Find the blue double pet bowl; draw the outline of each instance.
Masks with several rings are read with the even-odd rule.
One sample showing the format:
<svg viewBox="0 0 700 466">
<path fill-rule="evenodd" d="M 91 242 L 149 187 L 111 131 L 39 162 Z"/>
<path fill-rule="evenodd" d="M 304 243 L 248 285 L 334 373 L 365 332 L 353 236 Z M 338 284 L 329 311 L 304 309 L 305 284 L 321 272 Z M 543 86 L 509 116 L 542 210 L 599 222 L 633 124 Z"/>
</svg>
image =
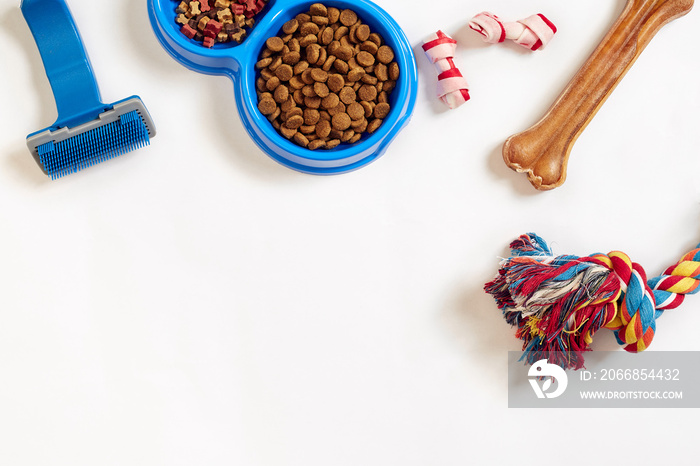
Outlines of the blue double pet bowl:
<svg viewBox="0 0 700 466">
<path fill-rule="evenodd" d="M 148 0 L 149 16 L 156 36 L 166 51 L 187 68 L 206 74 L 229 76 L 233 81 L 238 112 L 246 130 L 255 143 L 268 155 L 283 165 L 302 172 L 314 174 L 339 174 L 360 168 L 382 155 L 390 144 L 410 119 L 415 105 L 417 90 L 417 75 L 415 58 L 411 46 L 402 30 L 389 14 L 368 0 L 331 0 L 322 2 L 325 6 L 354 10 L 363 23 L 382 36 L 386 44 L 395 51 L 395 59 L 400 67 L 400 76 L 390 97 L 391 110 L 378 130 L 372 134 L 366 134 L 353 145 L 343 143 L 333 149 L 310 150 L 297 145 L 280 135 L 265 116 L 260 113 L 257 107 L 257 96 L 255 84 L 257 76 L 255 65 L 268 38 L 278 35 L 284 23 L 301 13 L 306 12 L 315 1 L 303 0 L 270 0 L 266 7 L 256 18 L 256 24 L 241 44 L 231 43 L 220 43 L 209 49 L 180 33 L 180 25 L 176 23 L 176 3 L 171 0 Z"/>
</svg>

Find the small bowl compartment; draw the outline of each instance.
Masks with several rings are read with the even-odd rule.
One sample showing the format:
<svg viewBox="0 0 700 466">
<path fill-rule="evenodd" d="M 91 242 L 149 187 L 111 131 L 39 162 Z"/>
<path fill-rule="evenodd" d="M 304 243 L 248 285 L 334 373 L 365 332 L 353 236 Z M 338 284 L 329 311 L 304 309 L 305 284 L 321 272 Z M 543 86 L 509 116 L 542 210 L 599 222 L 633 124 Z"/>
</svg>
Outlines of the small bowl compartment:
<svg viewBox="0 0 700 466">
<path fill-rule="evenodd" d="M 169 24 L 169 27 L 173 29 L 174 33 L 180 35 L 182 40 L 204 49 L 211 49 L 215 50 L 233 48 L 240 46 L 246 41 L 252 32 L 269 11 L 273 8 L 277 0 L 269 0 L 265 7 L 259 13 L 254 16 L 255 24 L 249 28 L 245 27 L 246 34 L 241 43 L 235 42 L 217 42 L 211 47 L 206 47 L 200 42 L 194 39 L 190 39 L 180 32 L 182 25 L 176 22 L 177 15 L 176 10 L 180 1 L 166 0 L 163 6 L 164 12 Z"/>
</svg>

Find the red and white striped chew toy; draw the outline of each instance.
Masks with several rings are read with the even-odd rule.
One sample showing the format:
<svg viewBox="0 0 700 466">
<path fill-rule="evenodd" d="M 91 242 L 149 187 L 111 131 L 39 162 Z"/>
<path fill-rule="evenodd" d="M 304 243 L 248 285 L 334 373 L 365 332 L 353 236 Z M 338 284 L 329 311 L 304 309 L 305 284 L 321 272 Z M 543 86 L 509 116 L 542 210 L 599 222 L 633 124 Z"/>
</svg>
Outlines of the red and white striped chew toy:
<svg viewBox="0 0 700 466">
<path fill-rule="evenodd" d="M 437 31 L 437 33 L 431 34 L 424 42 L 422 47 L 428 58 L 436 67 L 438 73 L 437 96 L 451 109 L 456 108 L 463 104 L 470 99 L 467 82 L 455 65 L 453 59 L 456 49 L 456 41 L 446 34 L 441 31 Z"/>
<path fill-rule="evenodd" d="M 482 12 L 474 17 L 469 23 L 469 27 L 482 35 L 485 41 L 489 43 L 499 43 L 509 39 L 524 47 L 534 51 L 544 47 L 550 42 L 557 30 L 554 24 L 542 14 L 537 14 L 515 22 L 503 22 L 494 14 L 487 12 Z"/>
</svg>

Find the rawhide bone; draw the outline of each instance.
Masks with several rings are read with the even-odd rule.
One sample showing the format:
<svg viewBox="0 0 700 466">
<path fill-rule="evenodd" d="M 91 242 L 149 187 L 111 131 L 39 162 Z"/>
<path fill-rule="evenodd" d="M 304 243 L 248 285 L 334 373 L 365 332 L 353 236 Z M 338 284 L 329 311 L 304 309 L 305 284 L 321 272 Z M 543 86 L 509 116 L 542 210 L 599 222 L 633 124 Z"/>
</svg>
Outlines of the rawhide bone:
<svg viewBox="0 0 700 466">
<path fill-rule="evenodd" d="M 454 63 L 454 57 L 456 49 L 456 41 L 448 35 L 441 31 L 432 34 L 423 42 L 422 47 L 427 57 L 434 65 L 438 74 L 437 93 L 438 98 L 451 109 L 459 107 L 470 99 L 468 87 L 468 83 Z"/>
<path fill-rule="evenodd" d="M 557 31 L 557 29 L 553 23 L 542 14 L 533 15 L 521 20 L 513 22 L 504 22 L 497 16 L 488 12 L 482 12 L 473 17 L 468 24 L 470 28 L 483 36 L 484 41 L 494 44 L 503 42 L 507 39 L 512 40 L 519 45 L 533 51 L 543 48 L 549 43 Z"/>
<path fill-rule="evenodd" d="M 515 171 L 527 173 L 530 181 L 537 190 L 550 190 L 563 184 L 566 178 L 566 167 L 573 144 L 648 43 L 665 24 L 687 13 L 692 9 L 694 0 L 628 0 L 623 12 L 592 54 L 573 78 L 541 120 L 528 130 L 510 137 L 504 144 L 503 157 L 506 164 Z"/>
</svg>

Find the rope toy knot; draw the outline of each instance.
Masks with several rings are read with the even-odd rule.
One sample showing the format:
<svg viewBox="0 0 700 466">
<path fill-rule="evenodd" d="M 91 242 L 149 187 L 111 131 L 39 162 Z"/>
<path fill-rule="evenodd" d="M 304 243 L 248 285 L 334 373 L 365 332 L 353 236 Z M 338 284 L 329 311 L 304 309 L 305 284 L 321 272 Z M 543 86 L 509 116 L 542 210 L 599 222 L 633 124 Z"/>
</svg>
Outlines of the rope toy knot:
<svg viewBox="0 0 700 466">
<path fill-rule="evenodd" d="M 488 12 L 483 12 L 478 14 L 470 20 L 469 27 L 483 36 L 484 40 L 489 43 L 500 43 L 508 39 L 532 51 L 545 47 L 550 42 L 557 30 L 556 26 L 542 14 L 536 14 L 515 22 L 504 22 L 497 16 Z"/>
<path fill-rule="evenodd" d="M 485 285 L 485 291 L 493 296 L 506 321 L 517 328 L 516 336 L 523 340 L 524 359 L 531 364 L 545 357 L 566 368 L 580 369 L 584 364 L 583 352 L 589 351 L 595 332 L 604 327 L 614 330 L 618 341 L 629 352 L 643 351 L 650 345 L 656 331 L 656 320 L 665 310 L 677 307 L 683 300 L 685 295 L 695 293 L 700 289 L 700 246 L 686 255 L 662 275 L 649 280 L 643 268 L 620 251 L 583 257 L 568 255 L 554 256 L 546 242 L 535 234 L 529 232 L 511 243 L 512 255 L 501 263 L 497 277 Z"/>
<path fill-rule="evenodd" d="M 614 319 L 605 326 L 614 330 L 618 343 L 625 346 L 625 350 L 632 352 L 641 352 L 649 346 L 654 336 L 656 328 L 656 319 L 661 313 L 657 315 L 655 298 L 652 290 L 648 284 L 646 273 L 640 265 L 632 262 L 627 254 L 617 251 L 608 254 L 607 263 L 619 280 L 622 293 L 618 301 L 618 310 Z"/>
</svg>

